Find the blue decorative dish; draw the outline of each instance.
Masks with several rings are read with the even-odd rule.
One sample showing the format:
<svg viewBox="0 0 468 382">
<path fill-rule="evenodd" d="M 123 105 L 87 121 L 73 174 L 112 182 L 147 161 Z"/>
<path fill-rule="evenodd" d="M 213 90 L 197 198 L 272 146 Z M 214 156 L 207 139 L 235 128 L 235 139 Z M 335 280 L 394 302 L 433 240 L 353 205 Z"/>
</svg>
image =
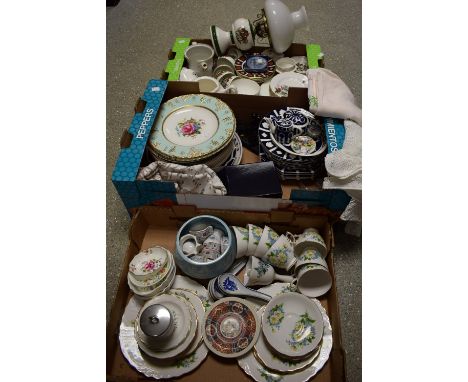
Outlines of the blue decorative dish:
<svg viewBox="0 0 468 382">
<path fill-rule="evenodd" d="M 176 249 L 174 257 L 177 265 L 185 274 L 193 278 L 200 279 L 208 279 L 213 278 L 225 272 L 234 262 L 236 255 L 236 239 L 232 231 L 224 221 L 214 216 L 208 215 L 201 215 L 190 219 L 183 224 L 177 233 L 176 240 Z M 210 224 L 215 229 L 220 229 L 228 239 L 228 244 L 226 248 L 216 259 L 205 262 L 200 262 L 192 260 L 183 253 L 179 242 L 181 237 L 189 233 L 190 230 L 199 230 L 204 228 Z"/>
</svg>

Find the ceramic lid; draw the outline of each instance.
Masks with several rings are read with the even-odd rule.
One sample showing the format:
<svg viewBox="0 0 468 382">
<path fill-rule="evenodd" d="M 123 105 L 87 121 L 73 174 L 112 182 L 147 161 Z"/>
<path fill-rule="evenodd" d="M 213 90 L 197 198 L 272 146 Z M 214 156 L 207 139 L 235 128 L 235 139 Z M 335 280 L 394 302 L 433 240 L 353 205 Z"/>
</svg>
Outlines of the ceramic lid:
<svg viewBox="0 0 468 382">
<path fill-rule="evenodd" d="M 156 246 L 157 247 L 150 248 L 139 253 L 134 257 L 130 263 L 129 268 L 130 273 L 134 275 L 136 279 L 141 280 L 148 280 L 154 277 L 166 264 L 168 260 L 168 252 L 165 248 Z"/>
<path fill-rule="evenodd" d="M 140 326 L 144 334 L 151 337 L 159 337 L 165 333 L 169 328 L 172 324 L 173 320 L 172 316 L 169 310 L 163 305 L 158 304 L 154 304 L 147 307 L 142 313 L 140 317 Z"/>
</svg>

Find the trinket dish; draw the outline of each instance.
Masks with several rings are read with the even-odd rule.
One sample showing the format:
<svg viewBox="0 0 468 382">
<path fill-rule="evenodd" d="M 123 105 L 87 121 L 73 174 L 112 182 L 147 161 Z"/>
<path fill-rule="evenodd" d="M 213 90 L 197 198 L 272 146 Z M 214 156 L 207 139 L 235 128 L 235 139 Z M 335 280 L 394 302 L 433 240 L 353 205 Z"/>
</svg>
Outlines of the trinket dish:
<svg viewBox="0 0 468 382">
<path fill-rule="evenodd" d="M 254 308 L 245 300 L 233 297 L 220 299 L 213 304 L 211 308 L 206 314 L 203 323 L 203 334 L 204 342 L 210 350 L 221 357 L 230 358 L 238 357 L 250 351 L 256 342 L 260 332 L 260 323 Z"/>
<path fill-rule="evenodd" d="M 321 313 L 316 304 L 306 297 L 298 293 L 284 293 L 274 298 L 268 303 L 262 316 L 262 330 L 269 345 L 279 353 L 286 357 L 290 357 L 293 359 L 300 359 L 310 354 L 315 349 L 322 339 L 323 329 L 323 319 Z"/>
</svg>

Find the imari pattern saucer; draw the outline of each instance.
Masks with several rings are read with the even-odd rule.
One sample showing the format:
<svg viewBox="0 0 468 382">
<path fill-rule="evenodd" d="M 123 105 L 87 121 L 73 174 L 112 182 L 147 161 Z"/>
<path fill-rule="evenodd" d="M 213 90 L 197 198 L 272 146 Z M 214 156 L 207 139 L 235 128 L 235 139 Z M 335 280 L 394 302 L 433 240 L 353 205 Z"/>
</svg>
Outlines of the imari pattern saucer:
<svg viewBox="0 0 468 382">
<path fill-rule="evenodd" d="M 234 113 L 227 104 L 215 97 L 199 94 L 190 94 L 173 98 L 163 104 L 160 109 L 154 128 L 149 138 L 149 147 L 156 155 L 169 161 L 179 163 L 197 162 L 216 154 L 230 143 L 234 135 L 236 124 Z"/>
<path fill-rule="evenodd" d="M 243 55 L 236 59 L 235 64 L 235 69 L 237 74 L 241 77 L 253 80 L 257 82 L 262 83 L 269 79 L 275 75 L 275 70 L 276 66 L 274 62 L 270 57 L 262 55 Z M 257 56 L 258 56 L 258 62 L 254 61 Z"/>
<path fill-rule="evenodd" d="M 204 342 L 210 350 L 221 357 L 232 358 L 238 357 L 248 352 L 253 347 L 257 340 L 260 330 L 260 323 L 254 308 L 249 303 L 242 299 L 232 297 L 219 300 L 213 304 L 211 309 L 206 315 L 203 323 L 204 333 L 203 331 Z"/>
</svg>

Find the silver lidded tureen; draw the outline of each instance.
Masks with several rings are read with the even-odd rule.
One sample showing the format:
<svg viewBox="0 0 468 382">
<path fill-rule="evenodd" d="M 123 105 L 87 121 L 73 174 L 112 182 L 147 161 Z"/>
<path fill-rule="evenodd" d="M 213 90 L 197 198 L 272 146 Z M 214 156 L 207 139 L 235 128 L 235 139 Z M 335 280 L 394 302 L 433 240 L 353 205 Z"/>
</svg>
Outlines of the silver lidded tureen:
<svg viewBox="0 0 468 382">
<path fill-rule="evenodd" d="M 213 46 L 218 56 L 222 56 L 232 43 L 242 51 L 250 50 L 255 44 L 255 37 L 261 40 L 267 38 L 274 51 L 278 53 L 282 53 L 287 50 L 293 41 L 295 30 L 304 27 L 308 27 L 308 18 L 304 5 L 298 11 L 290 12 L 289 8 L 280 0 L 265 0 L 264 7 L 256 20 L 252 24 L 247 18 L 240 18 L 235 20 L 231 26 L 231 30 L 227 32 L 214 25 L 210 26 L 210 34 Z"/>
</svg>

